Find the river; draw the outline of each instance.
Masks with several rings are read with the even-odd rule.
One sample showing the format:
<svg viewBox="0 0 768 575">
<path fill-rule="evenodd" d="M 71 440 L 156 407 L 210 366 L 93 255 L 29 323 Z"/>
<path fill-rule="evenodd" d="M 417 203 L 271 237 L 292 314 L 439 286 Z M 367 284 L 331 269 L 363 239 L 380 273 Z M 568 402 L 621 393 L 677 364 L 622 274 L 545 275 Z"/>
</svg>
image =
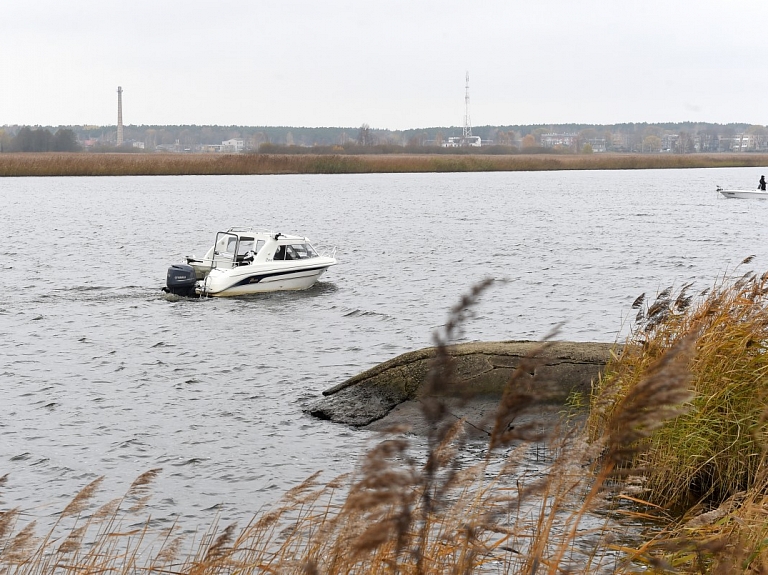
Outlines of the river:
<svg viewBox="0 0 768 575">
<path fill-rule="evenodd" d="M 562 321 L 559 340 L 614 342 L 627 334 L 635 297 L 689 282 L 706 289 L 724 274 L 768 270 L 768 249 L 763 232 L 768 214 L 768 202 L 719 199 L 714 186 L 753 187 L 764 168 L 367 175 L 53 178 L 0 178 L 0 386 L 0 475 L 9 474 L 0 494 L 4 508 L 18 506 L 41 518 L 61 509 L 81 487 L 103 474 L 108 498 L 121 495 L 138 475 L 150 469 L 163 469 L 153 487 L 151 515 L 170 518 L 189 530 L 209 524 L 215 514 L 224 522 L 245 521 L 316 470 L 326 470 L 328 477 L 351 470 L 371 435 L 308 416 L 304 410 L 328 388 L 361 371 L 401 353 L 430 345 L 450 308 L 475 283 L 489 276 L 500 280 L 482 298 L 459 340 L 540 339 Z M 227 299 L 180 300 L 161 293 L 168 265 L 207 250 L 218 230 L 242 224 L 309 236 L 320 250 L 335 248 L 339 262 L 309 291 Z M 757 257 L 747 268 L 735 268 L 749 255 Z"/>
</svg>

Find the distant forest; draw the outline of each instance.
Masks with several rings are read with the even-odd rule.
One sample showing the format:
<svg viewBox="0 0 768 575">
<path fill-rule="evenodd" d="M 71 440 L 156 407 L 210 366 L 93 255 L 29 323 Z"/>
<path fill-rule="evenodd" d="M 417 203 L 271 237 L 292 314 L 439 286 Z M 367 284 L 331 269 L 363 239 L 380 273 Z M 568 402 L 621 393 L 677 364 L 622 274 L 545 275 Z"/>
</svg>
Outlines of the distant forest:
<svg viewBox="0 0 768 575">
<path fill-rule="evenodd" d="M 682 122 L 678 123 L 630 123 L 607 125 L 577 124 L 482 126 L 472 127 L 472 135 L 481 138 L 481 147 L 445 147 L 451 138 L 461 138 L 464 128 L 459 126 L 425 128 L 396 131 L 372 128 L 366 124 L 358 127 L 210 126 L 185 125 L 175 126 L 126 125 L 123 130 L 123 144 L 117 147 L 117 126 L 0 126 L 0 152 L 88 151 L 95 152 L 148 152 L 152 151 L 189 152 L 336 153 L 520 153 L 550 152 L 577 153 L 604 152 L 665 152 L 688 153 L 698 152 L 767 151 L 768 147 L 768 127 L 741 123 L 723 124 Z"/>
</svg>

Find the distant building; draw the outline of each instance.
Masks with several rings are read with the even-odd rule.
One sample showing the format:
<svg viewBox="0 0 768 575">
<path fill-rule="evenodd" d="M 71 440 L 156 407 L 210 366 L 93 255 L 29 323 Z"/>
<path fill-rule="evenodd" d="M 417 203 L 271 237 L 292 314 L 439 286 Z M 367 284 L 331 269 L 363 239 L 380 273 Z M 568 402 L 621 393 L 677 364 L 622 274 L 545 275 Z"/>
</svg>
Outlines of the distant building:
<svg viewBox="0 0 768 575">
<path fill-rule="evenodd" d="M 743 134 L 737 134 L 731 137 L 720 137 L 720 147 L 722 151 L 736 152 L 757 151 L 763 151 L 768 149 L 768 136 L 755 134 Z"/>
<path fill-rule="evenodd" d="M 442 143 L 442 147 L 449 148 L 453 148 L 469 146 L 474 147 L 480 147 L 482 144 L 480 136 L 472 136 L 470 135 L 465 137 L 466 136 L 449 137 L 448 140 Z"/>
<path fill-rule="evenodd" d="M 548 133 L 541 135 L 541 146 L 546 148 L 565 147 L 572 147 L 578 142 L 578 135 L 575 133 Z"/>
<path fill-rule="evenodd" d="M 611 143 L 614 151 L 627 151 L 631 149 L 631 144 L 629 135 L 621 133 L 613 133 L 611 139 Z"/>
<path fill-rule="evenodd" d="M 607 146 L 605 138 L 593 138 L 587 140 L 586 143 L 591 147 L 593 152 L 598 153 L 607 152 Z"/>
<path fill-rule="evenodd" d="M 236 153 L 241 153 L 244 149 L 244 139 L 231 139 L 222 142 L 221 147 L 221 151 L 225 152 Z"/>
<path fill-rule="evenodd" d="M 678 134 L 664 134 L 661 139 L 661 151 L 669 153 L 677 151 L 679 136 Z"/>
</svg>

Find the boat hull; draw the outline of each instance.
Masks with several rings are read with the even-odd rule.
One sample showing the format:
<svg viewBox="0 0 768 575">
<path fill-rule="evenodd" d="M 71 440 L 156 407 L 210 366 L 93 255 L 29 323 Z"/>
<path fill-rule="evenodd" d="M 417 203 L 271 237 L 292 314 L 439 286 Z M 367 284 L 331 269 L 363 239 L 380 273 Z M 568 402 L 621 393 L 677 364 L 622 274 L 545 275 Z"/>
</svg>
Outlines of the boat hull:
<svg viewBox="0 0 768 575">
<path fill-rule="evenodd" d="M 731 199 L 768 199 L 768 191 L 754 190 L 726 189 L 718 189 L 718 191 L 723 197 Z"/>
<path fill-rule="evenodd" d="M 203 296 L 222 297 L 264 293 L 276 291 L 289 291 L 304 290 L 313 286 L 327 269 L 336 262 L 315 262 L 310 266 L 274 266 L 264 269 L 260 269 L 256 266 L 244 266 L 231 270 L 212 270 L 203 281 L 199 282 L 198 293 Z"/>
</svg>

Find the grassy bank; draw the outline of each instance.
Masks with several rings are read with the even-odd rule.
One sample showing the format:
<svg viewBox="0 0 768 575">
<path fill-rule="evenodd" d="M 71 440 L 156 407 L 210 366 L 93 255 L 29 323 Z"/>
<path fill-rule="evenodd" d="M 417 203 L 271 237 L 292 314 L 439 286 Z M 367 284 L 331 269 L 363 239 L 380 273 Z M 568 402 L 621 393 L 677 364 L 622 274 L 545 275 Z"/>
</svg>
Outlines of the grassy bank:
<svg viewBox="0 0 768 575">
<path fill-rule="evenodd" d="M 0 154 L 0 177 L 29 176 L 113 176 L 136 175 L 244 175 L 277 174 L 398 173 L 442 172 L 521 171 L 634 169 L 700 168 L 723 167 L 749 167 L 768 166 L 768 154 L 689 154 L 685 155 L 659 154 L 524 155 L 489 156 L 483 155 L 288 155 L 253 154 L 226 155 L 220 154 L 135 154 L 37 153 L 33 154 Z"/>
<path fill-rule="evenodd" d="M 665 290 L 654 298 L 638 297 L 633 332 L 595 387 L 586 427 L 579 418 L 565 417 L 561 428 L 543 431 L 537 421 L 521 425 L 525 415 L 535 414 L 547 384 L 540 377 L 545 362 L 536 351 L 522 361 L 509 380 L 497 409 L 483 425 L 488 440 L 480 451 L 474 442 L 469 456 L 464 421 L 453 418 L 443 399 L 445 389 L 456 393 L 454 366 L 444 347 L 460 333 L 463 322 L 490 282 L 478 285 L 451 311 L 444 330 L 434 335 L 438 353 L 421 392 L 422 417 L 428 424 L 427 450 L 414 449 L 404 428 L 391 430 L 365 454 L 354 475 L 323 480 L 316 473 L 244 527 L 211 525 L 190 542 L 173 526 L 163 530 L 144 515 L 150 487 L 159 470 L 149 470 L 135 481 L 123 498 L 97 503 L 102 478 L 87 485 L 55 516 L 55 524 L 41 534 L 18 508 L 0 513 L 0 571 L 21 574 L 63 572 L 220 574 L 477 573 L 764 573 L 768 567 L 768 470 L 765 465 L 768 448 L 768 358 L 768 274 L 746 273 L 722 280 L 705 292 L 689 294 L 690 286 Z M 543 469 L 532 474 L 525 454 L 544 445 Z M 655 529 L 624 534 L 620 529 L 653 518 Z"/>
</svg>

